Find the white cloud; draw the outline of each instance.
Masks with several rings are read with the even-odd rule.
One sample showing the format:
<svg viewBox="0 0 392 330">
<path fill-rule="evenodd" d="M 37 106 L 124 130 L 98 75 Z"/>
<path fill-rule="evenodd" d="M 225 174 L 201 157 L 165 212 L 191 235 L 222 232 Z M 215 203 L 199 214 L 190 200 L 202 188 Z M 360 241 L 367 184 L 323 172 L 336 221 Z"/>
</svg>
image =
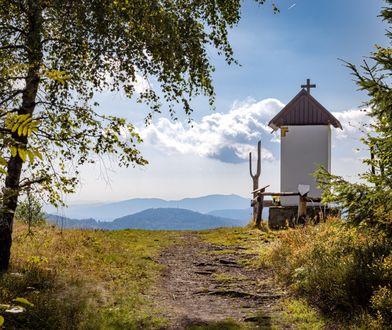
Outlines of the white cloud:
<svg viewBox="0 0 392 330">
<path fill-rule="evenodd" d="M 352 109 L 347 111 L 339 112 L 335 112 L 331 113 L 342 123 L 343 130 L 338 129 L 336 132 L 336 138 L 340 140 L 345 139 L 349 137 L 358 139 L 366 133 L 370 131 L 370 126 L 369 126 L 372 122 L 372 118 L 367 115 L 368 109 Z"/>
<path fill-rule="evenodd" d="M 276 99 L 269 98 L 258 102 L 252 99 L 248 99 L 242 102 L 235 102 L 228 113 L 222 113 L 218 112 L 202 117 L 200 121 L 194 122 L 192 126 L 178 121 L 173 122 L 166 118 L 162 118 L 141 130 L 141 134 L 145 142 L 169 154 L 180 154 L 197 155 L 201 157 L 215 159 L 225 163 L 238 163 L 247 161 L 249 152 L 255 152 L 255 147 L 258 140 L 262 140 L 262 160 L 267 161 L 276 160 L 272 151 L 274 148 L 272 142 L 280 142 L 278 133 L 271 134 L 272 129 L 268 127 L 268 122 L 284 107 L 283 103 Z M 339 140 L 339 145 L 344 146 L 345 152 L 361 145 L 360 139 L 370 128 L 371 119 L 364 110 L 353 109 L 341 112 L 332 113 L 342 124 L 344 130 L 334 129 L 334 139 Z"/>
<path fill-rule="evenodd" d="M 195 154 L 203 157 L 215 159 L 228 163 L 238 163 L 247 160 L 249 152 L 255 149 L 256 142 L 260 139 L 265 142 L 274 140 L 275 136 L 269 133 L 273 130 L 267 126 L 268 122 L 277 112 L 281 110 L 284 104 L 275 99 L 266 99 L 261 101 L 247 100 L 244 102 L 236 102 L 228 113 L 221 113 L 217 112 L 203 117 L 199 122 L 194 122 L 192 126 L 178 122 L 173 122 L 165 118 L 161 118 L 156 122 L 141 130 L 141 134 L 146 143 L 152 144 L 161 149 L 167 152 L 177 152 L 183 154 Z M 265 160 L 275 160 L 271 151 L 264 147 L 262 150 L 262 158 Z"/>
</svg>

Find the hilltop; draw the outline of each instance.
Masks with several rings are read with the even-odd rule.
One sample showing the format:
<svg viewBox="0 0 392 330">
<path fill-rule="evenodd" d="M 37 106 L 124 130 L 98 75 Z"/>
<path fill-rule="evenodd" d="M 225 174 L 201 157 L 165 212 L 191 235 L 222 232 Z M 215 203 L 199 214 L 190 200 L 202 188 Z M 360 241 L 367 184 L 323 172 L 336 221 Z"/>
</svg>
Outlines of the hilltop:
<svg viewBox="0 0 392 330">
<path fill-rule="evenodd" d="M 273 283 L 270 271 L 257 267 L 258 250 L 273 240 L 274 236 L 254 229 L 242 228 L 217 229 L 197 232 L 127 230 L 123 231 L 79 230 L 61 230 L 52 226 L 34 227 L 34 235 L 26 237 L 27 227 L 17 223 L 15 228 L 11 270 L 0 279 L 0 303 L 7 307 L 0 307 L 0 314 L 4 315 L 6 329 L 53 329 L 53 325 L 60 329 L 251 329 L 275 326 L 279 329 L 304 322 L 295 312 L 295 305 L 286 301 L 286 293 Z M 19 304 L 26 310 L 21 313 L 8 313 L 3 310 Z M 310 323 L 318 327 L 318 320 L 313 316 Z M 18 303 L 14 302 L 16 298 L 24 298 Z"/>
</svg>

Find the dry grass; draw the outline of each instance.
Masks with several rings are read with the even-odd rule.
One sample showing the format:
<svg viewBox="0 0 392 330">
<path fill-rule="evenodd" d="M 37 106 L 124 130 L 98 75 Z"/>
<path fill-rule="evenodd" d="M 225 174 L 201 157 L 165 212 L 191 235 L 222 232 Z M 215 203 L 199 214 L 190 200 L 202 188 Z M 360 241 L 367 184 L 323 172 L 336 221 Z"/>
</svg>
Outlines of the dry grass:
<svg viewBox="0 0 392 330">
<path fill-rule="evenodd" d="M 11 270 L 0 279 L 0 304 L 11 304 L 16 297 L 26 298 L 35 305 L 27 307 L 26 313 L 14 314 L 0 312 L 4 316 L 6 329 L 54 329 L 109 329 L 158 328 L 164 321 L 154 316 L 152 305 L 148 300 L 148 295 L 160 270 L 159 266 L 153 260 L 154 255 L 163 247 L 173 242 L 176 236 L 174 232 L 132 230 L 118 231 L 65 230 L 62 232 L 50 225 L 36 227 L 33 236 L 26 236 L 27 230 L 25 226 L 17 223 L 15 227 L 12 254 Z"/>
<path fill-rule="evenodd" d="M 223 252 L 227 251 L 231 252 L 230 247 L 241 247 L 244 252 L 255 253 L 259 253 L 260 249 L 275 238 L 275 232 L 267 232 L 257 229 L 249 227 L 243 228 L 221 228 L 209 230 L 201 231 L 199 234 L 202 239 L 208 242 L 221 246 L 227 247 L 227 250 L 222 250 Z"/>
</svg>

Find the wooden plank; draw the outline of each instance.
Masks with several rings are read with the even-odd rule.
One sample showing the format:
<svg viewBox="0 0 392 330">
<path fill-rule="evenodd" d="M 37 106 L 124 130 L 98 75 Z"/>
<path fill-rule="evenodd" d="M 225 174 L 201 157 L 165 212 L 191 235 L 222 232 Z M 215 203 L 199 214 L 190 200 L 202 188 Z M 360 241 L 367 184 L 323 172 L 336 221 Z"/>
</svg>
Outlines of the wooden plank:
<svg viewBox="0 0 392 330">
<path fill-rule="evenodd" d="M 306 201 L 312 203 L 312 202 L 316 203 L 320 203 L 322 199 L 319 197 L 306 197 Z"/>
<path fill-rule="evenodd" d="M 262 194 L 264 196 L 299 196 L 299 193 L 297 192 L 281 192 L 277 193 L 273 192 L 262 192 L 259 194 Z"/>
<path fill-rule="evenodd" d="M 267 186 L 257 189 L 253 191 L 252 192 L 252 193 L 256 193 L 260 191 L 266 191 L 264 190 L 270 186 L 271 185 L 267 185 Z"/>
</svg>

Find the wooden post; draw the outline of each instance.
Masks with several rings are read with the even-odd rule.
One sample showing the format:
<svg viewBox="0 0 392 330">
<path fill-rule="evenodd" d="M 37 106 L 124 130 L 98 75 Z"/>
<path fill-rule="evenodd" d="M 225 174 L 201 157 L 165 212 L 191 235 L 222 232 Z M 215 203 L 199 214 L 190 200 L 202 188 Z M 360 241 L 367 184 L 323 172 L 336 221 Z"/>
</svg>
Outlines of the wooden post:
<svg viewBox="0 0 392 330">
<path fill-rule="evenodd" d="M 307 207 L 307 194 L 306 194 L 302 196 L 300 194 L 299 198 L 298 209 L 297 223 L 300 224 L 305 224 Z"/>
<path fill-rule="evenodd" d="M 257 208 L 256 212 L 255 223 L 254 221 L 256 227 L 260 227 L 261 226 L 262 218 L 263 205 L 264 201 L 264 197 L 263 193 L 265 192 L 266 187 L 262 188 L 257 194 L 256 201 L 257 199 Z"/>
<path fill-rule="evenodd" d="M 250 176 L 252 177 L 253 183 L 253 200 L 257 201 L 258 195 L 258 191 L 259 179 L 261 172 L 261 141 L 259 141 L 258 144 L 258 150 L 257 167 L 256 172 L 254 175 L 252 172 L 252 155 L 250 151 L 249 156 L 249 166 Z M 256 204 L 254 201 L 253 205 L 253 222 L 256 224 L 258 221 L 258 204 L 256 201 Z"/>
</svg>

